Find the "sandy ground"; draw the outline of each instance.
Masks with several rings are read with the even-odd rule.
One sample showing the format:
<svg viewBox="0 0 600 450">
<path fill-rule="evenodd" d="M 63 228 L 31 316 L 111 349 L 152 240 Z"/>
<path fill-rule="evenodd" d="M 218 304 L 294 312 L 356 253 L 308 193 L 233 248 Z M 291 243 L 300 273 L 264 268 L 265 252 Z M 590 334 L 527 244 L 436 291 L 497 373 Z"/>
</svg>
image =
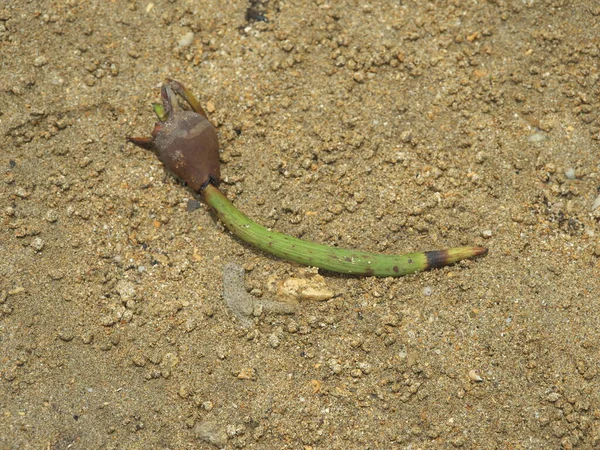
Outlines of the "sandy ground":
<svg viewBox="0 0 600 450">
<path fill-rule="evenodd" d="M 600 131 L 600 3 L 591 0 L 389 1 L 139 1 L 4 1 L 0 7 L 0 256 L 0 449 L 444 449 L 600 448 L 599 299 L 600 209 L 593 209 L 600 185 L 599 145 Z M 245 329 L 223 300 L 223 266 L 232 262 L 247 268 L 246 287 L 256 299 L 278 299 L 270 286 L 304 274 L 303 268 L 258 252 L 227 233 L 205 206 L 197 207 L 193 193 L 165 172 L 154 155 L 126 143 L 126 135 L 149 135 L 155 121 L 150 107 L 164 78 L 175 77 L 197 93 L 219 131 L 225 192 L 242 211 L 272 229 L 327 244 L 391 253 L 479 244 L 490 248 L 488 257 L 398 279 L 354 278 L 322 272 L 331 300 L 303 302 L 292 316 L 257 311 Z"/>
</svg>

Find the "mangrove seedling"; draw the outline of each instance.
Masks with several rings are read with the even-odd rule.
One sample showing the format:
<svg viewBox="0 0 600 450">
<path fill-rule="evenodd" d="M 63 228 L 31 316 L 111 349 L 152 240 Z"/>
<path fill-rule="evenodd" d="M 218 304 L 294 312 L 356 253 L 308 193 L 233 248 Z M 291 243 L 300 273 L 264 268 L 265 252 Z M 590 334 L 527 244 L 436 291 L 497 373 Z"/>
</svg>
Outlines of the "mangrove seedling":
<svg viewBox="0 0 600 450">
<path fill-rule="evenodd" d="M 158 118 L 150 137 L 128 137 L 129 141 L 143 148 L 154 150 L 165 167 L 186 183 L 214 210 L 217 216 L 228 229 L 240 239 L 266 252 L 286 260 L 343 274 L 383 277 L 395 277 L 448 265 L 461 260 L 487 254 L 486 248 L 476 246 L 452 248 L 441 250 L 394 255 L 357 251 L 313 243 L 268 229 L 258 224 L 239 211 L 218 188 L 220 179 L 219 145 L 216 131 L 195 96 L 180 83 L 174 80 L 166 80 L 161 89 L 162 104 L 153 104 L 154 111 Z M 176 95 L 182 98 L 190 108 L 184 110 L 178 103 Z"/>
</svg>

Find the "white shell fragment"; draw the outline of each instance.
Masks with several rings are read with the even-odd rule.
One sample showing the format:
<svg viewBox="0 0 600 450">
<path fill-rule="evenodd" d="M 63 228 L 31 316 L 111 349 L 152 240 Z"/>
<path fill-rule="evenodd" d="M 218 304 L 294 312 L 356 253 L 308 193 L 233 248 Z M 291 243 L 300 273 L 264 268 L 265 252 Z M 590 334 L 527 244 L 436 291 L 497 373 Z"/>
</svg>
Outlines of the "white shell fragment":
<svg viewBox="0 0 600 450">
<path fill-rule="evenodd" d="M 546 138 L 544 134 L 542 133 L 536 133 L 532 135 L 531 134 L 528 138 L 528 141 L 531 143 L 535 143 L 544 141 Z"/>
<path fill-rule="evenodd" d="M 592 212 L 600 207 L 600 194 L 595 200 L 592 207 Z"/>
<path fill-rule="evenodd" d="M 183 48 L 187 47 L 193 43 L 194 37 L 194 33 L 190 31 L 181 37 L 178 42 L 178 46 L 179 48 Z"/>
<path fill-rule="evenodd" d="M 483 238 L 488 239 L 492 237 L 493 237 L 493 231 L 488 229 L 489 230 L 483 230 L 481 234 Z"/>
<path fill-rule="evenodd" d="M 482 378 L 477 370 L 473 369 L 474 370 L 470 370 L 468 374 L 470 380 L 474 382 L 482 382 L 483 380 L 483 378 Z"/>
<path fill-rule="evenodd" d="M 571 168 L 567 168 L 564 172 L 566 178 L 570 180 L 572 180 L 576 179 L 576 173 L 575 169 Z"/>
<path fill-rule="evenodd" d="M 291 302 L 306 301 L 324 301 L 330 299 L 334 296 L 334 292 L 327 288 L 324 278 L 321 275 L 315 274 L 308 278 L 299 278 L 291 277 L 279 283 L 277 290 L 278 297 L 283 301 Z"/>
</svg>

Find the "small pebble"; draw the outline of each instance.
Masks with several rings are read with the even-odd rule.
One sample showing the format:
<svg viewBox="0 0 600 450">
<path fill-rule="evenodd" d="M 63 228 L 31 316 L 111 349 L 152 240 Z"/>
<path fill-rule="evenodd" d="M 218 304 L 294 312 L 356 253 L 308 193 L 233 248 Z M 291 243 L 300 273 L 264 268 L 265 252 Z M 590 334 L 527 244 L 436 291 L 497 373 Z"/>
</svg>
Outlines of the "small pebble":
<svg viewBox="0 0 600 450">
<path fill-rule="evenodd" d="M 115 324 L 119 319 L 119 318 L 114 315 L 105 314 L 105 315 L 100 316 L 99 321 L 102 326 L 109 327 Z"/>
<path fill-rule="evenodd" d="M 255 380 L 256 378 L 256 373 L 254 369 L 252 368 L 243 368 L 239 373 L 237 376 L 238 379 L 243 380 Z"/>
<path fill-rule="evenodd" d="M 351 378 L 352 377 L 354 378 L 358 378 L 362 377 L 363 374 L 361 370 L 359 369 L 354 369 L 350 371 Z"/>
<path fill-rule="evenodd" d="M 245 434 L 246 430 L 246 429 L 245 425 L 241 424 L 228 424 L 226 427 L 226 431 L 227 435 L 231 438 Z"/>
<path fill-rule="evenodd" d="M 127 301 L 131 299 L 135 299 L 136 293 L 136 289 L 135 285 L 131 282 L 126 280 L 120 280 L 117 284 L 115 289 L 120 296 L 123 303 L 127 303 Z"/>
<path fill-rule="evenodd" d="M 144 367 L 146 364 L 146 360 L 144 356 L 139 354 L 137 354 L 131 357 L 131 359 L 133 364 L 138 367 Z"/>
<path fill-rule="evenodd" d="M 273 334 L 271 334 L 268 339 L 269 345 L 273 348 L 275 348 L 279 347 L 280 343 L 280 341 L 279 337 Z"/>
<path fill-rule="evenodd" d="M 55 223 L 58 219 L 58 213 L 54 210 L 48 210 L 44 219 L 50 223 Z"/>
<path fill-rule="evenodd" d="M 196 329 L 197 324 L 194 318 L 191 318 L 187 319 L 184 325 L 185 331 L 189 333 Z"/>
<path fill-rule="evenodd" d="M 483 238 L 488 239 L 492 237 L 493 235 L 493 234 L 492 230 L 485 230 L 481 232 Z"/>
<path fill-rule="evenodd" d="M 183 399 L 188 398 L 188 397 L 190 394 L 189 388 L 185 385 L 181 385 L 179 390 L 178 393 L 179 397 Z"/>
<path fill-rule="evenodd" d="M 299 330 L 299 325 L 294 320 L 290 320 L 287 325 L 286 328 L 287 332 L 293 334 L 297 333 Z"/>
<path fill-rule="evenodd" d="M 69 329 L 65 328 L 63 328 L 58 331 L 58 335 L 61 340 L 65 342 L 70 342 L 74 337 L 73 331 Z"/>
<path fill-rule="evenodd" d="M 342 372 L 343 368 L 342 366 L 337 360 L 332 358 L 328 361 L 328 365 L 331 370 L 334 374 L 339 374 Z"/>
<path fill-rule="evenodd" d="M 201 203 L 197 200 L 193 199 L 189 199 L 191 200 L 188 200 L 186 207 L 187 212 L 191 212 L 201 207 Z"/>
<path fill-rule="evenodd" d="M 258 303 L 260 304 L 255 304 L 252 312 L 252 316 L 257 318 L 262 316 L 264 308 L 262 304 Z"/>
<path fill-rule="evenodd" d="M 561 394 L 554 392 L 552 393 L 551 393 L 547 396 L 547 400 L 553 403 L 557 401 L 561 398 Z"/>
<path fill-rule="evenodd" d="M 133 319 L 133 313 L 131 310 L 128 310 L 124 311 L 121 319 L 123 322 L 128 323 Z"/>
<path fill-rule="evenodd" d="M 16 377 L 16 371 L 14 370 L 6 370 L 5 372 L 4 370 L 3 376 L 6 381 L 14 381 Z"/>
<path fill-rule="evenodd" d="M 37 237 L 33 239 L 30 245 L 36 252 L 40 252 L 43 248 L 45 244 L 43 240 L 41 238 Z"/>
<path fill-rule="evenodd" d="M 354 81 L 355 81 L 359 83 L 363 83 L 365 80 L 365 73 L 362 71 L 358 71 L 354 73 L 353 76 Z"/>
<path fill-rule="evenodd" d="M 160 362 L 161 367 L 166 368 L 173 368 L 178 365 L 179 361 L 179 357 L 176 354 L 172 353 L 166 353 L 162 359 L 161 364 Z"/>
<path fill-rule="evenodd" d="M 36 67 L 41 67 L 47 64 L 47 58 L 44 56 L 39 56 L 35 58 L 34 61 L 33 65 Z"/>
<path fill-rule="evenodd" d="M 402 318 L 402 314 L 401 313 L 399 314 L 390 314 L 383 317 L 382 321 L 384 325 L 387 325 L 393 327 L 397 327 L 399 324 Z M 359 341 L 359 346 L 363 343 Z"/>
<path fill-rule="evenodd" d="M 364 375 L 369 375 L 372 371 L 372 367 L 370 363 L 364 362 L 362 362 L 358 364 L 358 366 L 359 368 Z"/>
</svg>

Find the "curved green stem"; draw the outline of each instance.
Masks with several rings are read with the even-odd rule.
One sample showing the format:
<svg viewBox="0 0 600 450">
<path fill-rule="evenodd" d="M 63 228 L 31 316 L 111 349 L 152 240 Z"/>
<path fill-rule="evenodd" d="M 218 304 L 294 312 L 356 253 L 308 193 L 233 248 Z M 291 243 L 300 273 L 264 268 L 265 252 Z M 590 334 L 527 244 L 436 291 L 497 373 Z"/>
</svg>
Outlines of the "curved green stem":
<svg viewBox="0 0 600 450">
<path fill-rule="evenodd" d="M 356 275 L 386 277 L 396 277 L 451 264 L 460 260 L 486 254 L 488 249 L 481 247 L 460 247 L 443 250 L 396 255 L 390 255 L 350 250 L 309 242 L 284 234 L 270 230 L 256 223 L 238 210 L 216 187 L 209 183 L 202 191 L 204 201 L 214 209 L 218 217 L 230 231 L 242 240 L 253 245 L 266 252 L 290 261 L 339 273 Z"/>
</svg>

